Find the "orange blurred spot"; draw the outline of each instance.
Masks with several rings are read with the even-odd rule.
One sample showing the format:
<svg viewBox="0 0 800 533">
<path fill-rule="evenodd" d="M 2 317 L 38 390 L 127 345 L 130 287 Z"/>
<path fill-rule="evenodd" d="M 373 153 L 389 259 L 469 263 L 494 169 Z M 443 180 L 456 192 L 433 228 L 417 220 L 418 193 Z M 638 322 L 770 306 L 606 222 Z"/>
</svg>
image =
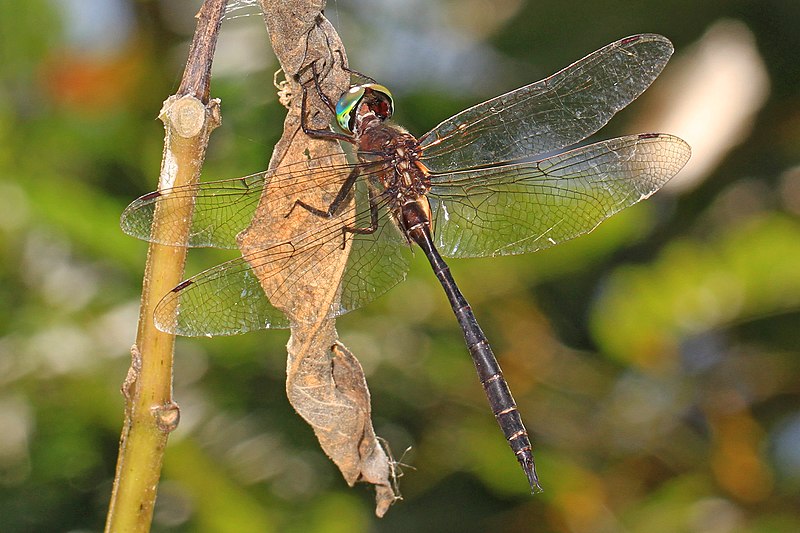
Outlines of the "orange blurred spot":
<svg viewBox="0 0 800 533">
<path fill-rule="evenodd" d="M 559 516 L 553 517 L 555 522 L 561 522 L 567 525 L 567 530 L 577 533 L 581 532 L 598 531 L 598 524 L 608 524 L 612 517 L 608 509 L 605 489 L 602 481 L 588 471 L 575 471 L 575 478 L 571 480 L 568 487 L 562 487 L 553 498 L 554 507 L 559 510 Z"/>
<path fill-rule="evenodd" d="M 52 101 L 57 105 L 80 108 L 81 111 L 101 112 L 114 107 L 130 98 L 141 83 L 145 69 L 145 53 L 140 43 L 133 42 L 117 55 L 109 56 L 81 54 L 66 50 L 45 62 L 40 72 L 40 82 Z"/>
<path fill-rule="evenodd" d="M 712 451 L 711 467 L 720 485 L 726 490 L 741 500 L 750 503 L 762 501 L 769 496 L 773 487 L 772 475 L 759 453 L 764 433 L 745 409 L 733 413 L 711 416 L 710 420 L 715 434 L 715 447 Z"/>
</svg>

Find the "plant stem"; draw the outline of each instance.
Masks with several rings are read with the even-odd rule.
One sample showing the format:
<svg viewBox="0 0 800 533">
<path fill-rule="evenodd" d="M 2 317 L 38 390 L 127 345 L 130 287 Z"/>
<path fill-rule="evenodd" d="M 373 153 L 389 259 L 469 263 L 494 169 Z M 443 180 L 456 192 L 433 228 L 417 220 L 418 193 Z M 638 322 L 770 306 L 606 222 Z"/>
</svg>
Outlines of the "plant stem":
<svg viewBox="0 0 800 533">
<path fill-rule="evenodd" d="M 172 376 L 174 336 L 157 330 L 153 322 L 153 311 L 160 298 L 182 280 L 187 251 L 185 247 L 150 244 L 146 262 L 136 343 L 132 350 L 132 364 L 122 388 L 126 399 L 125 420 L 122 431 L 116 472 L 106 524 L 106 532 L 145 532 L 150 530 L 157 489 L 168 435 L 179 423 L 179 410 L 172 398 Z M 198 15 L 198 22 L 181 85 L 177 93 L 166 100 L 159 116 L 165 127 L 165 143 L 158 189 L 197 184 L 210 132 L 220 123 L 219 102 L 209 100 L 210 70 L 218 33 L 228 0 L 206 0 Z M 175 212 L 186 213 L 194 199 L 166 199 L 163 207 L 155 211 L 152 233 L 156 242 L 160 233 L 181 231 L 187 238 L 192 217 L 178 217 Z"/>
</svg>

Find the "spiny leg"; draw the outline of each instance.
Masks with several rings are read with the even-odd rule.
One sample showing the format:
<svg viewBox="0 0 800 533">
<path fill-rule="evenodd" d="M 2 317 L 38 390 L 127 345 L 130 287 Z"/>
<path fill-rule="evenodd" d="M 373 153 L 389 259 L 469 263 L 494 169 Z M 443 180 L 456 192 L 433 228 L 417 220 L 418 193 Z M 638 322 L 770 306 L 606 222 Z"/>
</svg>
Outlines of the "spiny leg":
<svg viewBox="0 0 800 533">
<path fill-rule="evenodd" d="M 361 78 L 372 83 L 377 83 L 377 80 L 367 75 L 353 69 L 352 69 L 345 64 L 344 57 L 342 51 L 337 49 L 336 52 L 338 52 L 342 66 L 341 65 L 341 69 L 353 75 Z"/>
<path fill-rule="evenodd" d="M 375 195 L 372 188 L 368 187 L 368 194 L 370 213 L 370 226 L 361 228 L 357 227 L 345 226 L 342 228 L 343 232 L 343 240 L 342 249 L 345 248 L 347 236 L 348 233 L 355 234 L 362 234 L 364 235 L 373 234 L 377 231 L 378 225 L 378 219 L 379 215 L 378 211 L 378 207 Z"/>
<path fill-rule="evenodd" d="M 322 89 L 320 82 L 320 77 L 318 72 L 316 68 L 316 63 L 311 63 L 312 74 L 312 78 L 319 97 L 322 101 L 335 117 L 336 113 L 335 105 L 330 98 L 326 95 Z"/>
<path fill-rule="evenodd" d="M 328 128 L 324 129 L 316 129 L 309 127 L 308 118 L 309 113 L 307 100 L 308 96 L 308 92 L 305 85 L 301 85 L 302 90 L 301 117 L 301 127 L 304 133 L 309 136 L 314 138 L 347 142 L 353 144 L 356 142 L 352 135 L 336 132 Z M 329 99 L 321 91 L 317 77 L 316 70 L 312 65 L 312 70 L 314 73 L 314 82 L 321 100 L 335 113 L 335 107 L 331 108 Z"/>
<path fill-rule="evenodd" d="M 306 203 L 299 199 L 296 200 L 285 216 L 285 219 L 289 217 L 297 206 L 301 207 L 315 215 L 322 218 L 332 218 L 334 214 L 338 211 L 342 204 L 351 192 L 360 174 L 360 167 L 355 165 L 338 192 L 336 196 L 326 210 L 319 209 Z"/>
</svg>

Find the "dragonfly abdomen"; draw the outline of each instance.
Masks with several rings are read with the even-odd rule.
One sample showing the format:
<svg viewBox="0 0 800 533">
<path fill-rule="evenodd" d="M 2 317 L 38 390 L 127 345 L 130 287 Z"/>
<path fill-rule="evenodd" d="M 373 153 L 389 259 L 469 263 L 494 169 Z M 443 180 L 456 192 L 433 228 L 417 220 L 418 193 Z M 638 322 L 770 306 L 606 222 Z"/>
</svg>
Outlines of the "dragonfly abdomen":
<svg viewBox="0 0 800 533">
<path fill-rule="evenodd" d="M 419 245 L 428 259 L 446 294 L 461 328 L 470 354 L 476 367 L 482 385 L 493 413 L 505 437 L 516 456 L 528 479 L 532 493 L 541 491 L 537 476 L 529 437 L 508 385 L 486 337 L 479 325 L 470 306 L 457 286 L 449 268 L 433 244 L 430 229 L 429 212 L 426 214 L 420 201 L 403 206 L 402 219 L 408 237 Z"/>
</svg>

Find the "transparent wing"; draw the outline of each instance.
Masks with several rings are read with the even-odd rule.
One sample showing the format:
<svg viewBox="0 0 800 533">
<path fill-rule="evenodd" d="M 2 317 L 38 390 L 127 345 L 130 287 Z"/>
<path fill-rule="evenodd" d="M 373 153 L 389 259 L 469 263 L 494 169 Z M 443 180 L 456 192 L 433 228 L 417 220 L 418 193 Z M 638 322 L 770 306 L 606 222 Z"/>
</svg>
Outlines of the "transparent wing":
<svg viewBox="0 0 800 533">
<path fill-rule="evenodd" d="M 360 307 L 376 298 L 404 279 L 408 266 L 407 253 L 404 249 L 405 240 L 394 226 L 384 205 L 378 206 L 378 226 L 374 234 L 343 232 L 343 225 L 354 228 L 369 228 L 371 221 L 370 212 L 364 200 L 366 193 L 358 189 L 356 196 L 361 209 L 347 220 L 322 218 L 315 229 L 286 242 L 268 246 L 202 272 L 182 283 L 161 300 L 155 311 L 156 326 L 161 330 L 186 336 L 230 335 L 258 329 L 289 327 L 290 321 L 283 311 L 271 303 L 263 287 L 267 287 L 273 300 L 291 306 L 294 299 L 303 297 L 305 287 L 321 277 L 327 277 L 326 264 L 320 258 L 340 249 L 345 238 L 351 242 L 350 253 L 340 287 L 340 303 L 334 306 L 301 316 L 300 320 L 312 322 L 326 316 L 334 317 Z"/>
<path fill-rule="evenodd" d="M 442 255 L 449 257 L 469 257 L 519 254 L 543 249 L 591 231 L 604 220 L 622 209 L 650 196 L 682 168 L 690 157 L 690 148 L 683 140 L 668 134 L 640 134 L 602 141 L 538 161 L 433 176 L 429 197 L 431 201 L 436 245 Z"/>
<path fill-rule="evenodd" d="M 600 129 L 619 111 L 640 95 L 656 79 L 674 51 L 671 42 L 660 35 L 644 34 L 626 38 L 610 44 L 580 60 L 548 78 L 494 98 L 463 111 L 444 121 L 420 139 L 423 150 L 422 161 L 433 171 L 444 172 L 478 167 L 499 162 L 505 162 L 544 155 L 576 143 Z"/>
<path fill-rule="evenodd" d="M 342 180 L 341 176 L 349 174 L 354 165 L 331 164 L 331 157 L 321 157 L 282 167 L 279 172 L 266 171 L 240 178 L 219 181 L 203 182 L 192 186 L 177 187 L 149 193 L 135 200 L 126 208 L 121 216 L 121 227 L 126 234 L 146 241 L 169 245 L 186 246 L 182 233 L 166 233 L 156 242 L 151 235 L 151 227 L 156 209 L 171 208 L 173 220 L 191 217 L 192 221 L 189 236 L 188 247 L 238 248 L 236 238 L 239 232 L 248 226 L 254 214 L 264 188 L 266 184 L 278 190 L 291 183 L 293 194 L 324 187 L 334 180 Z M 176 208 L 170 199 L 195 198 L 194 204 Z M 368 176 L 379 169 L 381 163 L 362 165 L 361 173 Z"/>
<path fill-rule="evenodd" d="M 172 209 L 176 219 L 192 218 L 188 242 L 189 247 L 210 247 L 236 249 L 236 234 L 247 226 L 254 213 L 268 174 L 263 172 L 251 176 L 229 180 L 202 183 L 192 186 L 178 187 L 149 193 L 133 201 L 122 213 L 120 225 L 123 231 L 127 234 L 146 241 L 169 245 L 180 246 L 186 244 L 181 233 L 165 233 L 160 239 L 154 239 L 151 235 L 151 229 L 156 209 L 162 206 Z M 178 208 L 168 205 L 169 199 L 195 198 L 194 207 L 190 204 Z"/>
<path fill-rule="evenodd" d="M 186 280 L 165 296 L 157 306 L 154 315 L 156 327 L 165 332 L 186 336 L 232 335 L 265 328 L 289 328 L 289 321 L 286 315 L 272 305 L 267 298 L 254 272 L 246 260 L 241 257 L 216 266 Z M 278 249 L 265 252 L 263 260 L 281 261 Z M 290 252 L 284 249 L 283 256 L 289 256 Z"/>
</svg>

